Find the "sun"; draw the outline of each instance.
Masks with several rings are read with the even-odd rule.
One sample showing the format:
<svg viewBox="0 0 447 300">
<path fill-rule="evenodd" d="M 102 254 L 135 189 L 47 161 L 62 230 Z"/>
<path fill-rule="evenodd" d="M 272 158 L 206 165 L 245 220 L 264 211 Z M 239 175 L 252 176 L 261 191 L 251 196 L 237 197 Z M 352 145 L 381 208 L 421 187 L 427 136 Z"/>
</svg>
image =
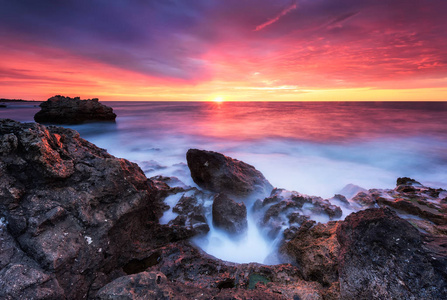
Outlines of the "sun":
<svg viewBox="0 0 447 300">
<path fill-rule="evenodd" d="M 224 102 L 224 98 L 222 96 L 218 96 L 216 97 L 211 101 L 215 102 L 219 102 L 218 103 Z"/>
</svg>

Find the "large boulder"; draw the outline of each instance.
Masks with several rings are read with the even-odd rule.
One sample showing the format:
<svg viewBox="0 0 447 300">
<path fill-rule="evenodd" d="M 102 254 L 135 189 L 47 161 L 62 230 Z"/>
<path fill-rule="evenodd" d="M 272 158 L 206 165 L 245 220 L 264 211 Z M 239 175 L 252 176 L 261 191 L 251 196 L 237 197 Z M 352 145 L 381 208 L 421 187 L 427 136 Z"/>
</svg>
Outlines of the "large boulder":
<svg viewBox="0 0 447 300">
<path fill-rule="evenodd" d="M 152 182 L 148 180 L 137 165 L 126 160 L 117 158 L 81 138 L 76 131 L 53 126 L 49 127 L 33 123 L 23 124 L 4 119 L 0 121 L 0 215 L 1 225 L 0 254 L 0 299 L 80 299 L 93 295 L 94 291 L 120 274 L 126 275 L 121 269 L 130 259 L 177 238 L 175 234 L 157 224 L 162 212 L 160 204 L 155 196 L 157 192 Z"/>
<path fill-rule="evenodd" d="M 218 194 L 214 199 L 212 207 L 212 212 L 213 222 L 214 226 L 222 229 L 232 234 L 240 234 L 246 231 L 247 227 L 247 211 L 246 207 L 244 203 L 239 203 L 230 198 L 224 194 Z"/>
<path fill-rule="evenodd" d="M 444 249 L 438 246 L 446 243 L 446 239 L 436 245 L 426 238 L 414 227 L 404 220 L 400 218 L 390 209 L 368 209 L 350 215 L 337 229 L 337 235 L 340 246 L 339 263 L 340 293 L 341 299 L 447 299 L 447 257 Z"/>
<path fill-rule="evenodd" d="M 41 110 L 35 114 L 34 119 L 37 122 L 42 123 L 65 124 L 76 124 L 95 121 L 115 121 L 116 115 L 113 111 L 113 109 L 98 102 L 97 98 L 82 100 L 78 97 L 72 98 L 58 95 L 48 99 L 47 101 L 40 104 Z"/>
<path fill-rule="evenodd" d="M 208 190 L 219 193 L 225 193 L 231 196 L 242 198 L 253 195 L 264 197 L 269 194 L 273 188 L 261 173 L 252 166 L 241 161 L 228 157 L 216 152 L 194 149 L 189 149 L 186 155 L 188 166 L 191 172 L 192 178 L 197 185 Z"/>
</svg>

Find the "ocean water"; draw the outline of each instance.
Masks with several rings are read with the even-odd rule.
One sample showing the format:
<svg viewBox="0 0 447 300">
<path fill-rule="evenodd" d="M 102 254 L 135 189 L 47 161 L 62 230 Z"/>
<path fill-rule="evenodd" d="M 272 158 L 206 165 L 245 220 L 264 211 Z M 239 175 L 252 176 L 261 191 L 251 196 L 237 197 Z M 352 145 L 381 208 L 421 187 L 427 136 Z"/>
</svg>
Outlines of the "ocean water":
<svg viewBox="0 0 447 300">
<path fill-rule="evenodd" d="M 103 102 L 113 107 L 118 116 L 116 123 L 94 123 L 69 126 L 79 131 L 82 137 L 107 150 L 112 154 L 138 163 L 148 177 L 156 175 L 175 176 L 188 185 L 195 186 L 186 164 L 186 150 L 194 148 L 217 151 L 255 166 L 274 186 L 306 194 L 329 198 L 350 184 L 366 188 L 393 188 L 398 177 L 411 177 L 428 186 L 447 188 L 447 102 L 222 102 Z M 213 228 L 209 236 L 197 243 L 206 251 L 220 258 L 237 262 L 264 261 L 272 249 L 272 242 L 262 237 L 252 223 L 246 240 L 238 243 Z M 34 113 L 40 109 L 33 104 L 19 103 L 0 109 L 0 118 L 10 118 L 19 121 L 32 121 Z"/>
</svg>

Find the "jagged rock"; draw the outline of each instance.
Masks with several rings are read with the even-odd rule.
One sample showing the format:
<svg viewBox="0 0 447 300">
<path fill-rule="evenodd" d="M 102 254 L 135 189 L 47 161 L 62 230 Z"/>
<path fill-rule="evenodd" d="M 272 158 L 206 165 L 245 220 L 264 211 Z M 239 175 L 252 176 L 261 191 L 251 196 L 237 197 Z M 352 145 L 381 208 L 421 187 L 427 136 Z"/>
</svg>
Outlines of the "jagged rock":
<svg viewBox="0 0 447 300">
<path fill-rule="evenodd" d="M 350 202 L 347 199 L 344 195 L 338 194 L 336 194 L 331 198 L 327 200 L 332 203 L 333 202 L 339 203 L 341 205 L 345 207 L 350 208 L 351 206 Z"/>
<path fill-rule="evenodd" d="M 330 203 L 330 202 L 319 197 L 303 195 L 296 192 L 288 191 L 281 189 L 274 189 L 269 197 L 255 202 L 253 209 L 259 220 L 258 225 L 266 229 L 269 237 L 274 239 L 283 228 L 300 226 L 304 221 L 310 218 L 316 218 L 327 221 L 340 218 L 342 215 L 342 210 L 337 206 Z"/>
<path fill-rule="evenodd" d="M 377 202 L 380 207 L 388 207 L 397 211 L 402 214 L 406 214 L 406 218 L 413 219 L 417 222 L 417 218 L 421 218 L 433 222 L 435 226 L 442 226 L 447 225 L 447 204 L 443 200 L 447 195 L 447 191 L 440 189 L 436 189 L 424 186 L 415 180 L 407 178 L 399 178 L 396 188 L 392 190 L 381 190 L 373 189 L 369 192 L 372 198 Z"/>
<path fill-rule="evenodd" d="M 0 174 L 0 218 L 4 218 L 7 225 L 3 230 L 14 239 L 17 247 L 5 246 L 9 249 L 21 248 L 21 258 L 1 265 L 0 275 L 22 281 L 2 290 L 4 298 L 25 298 L 34 293 L 56 298 L 81 299 L 94 292 L 91 287 L 103 285 L 115 277 L 115 272 L 132 257 L 166 242 L 163 238 L 176 240 L 176 234 L 158 225 L 158 219 L 162 213 L 161 206 L 155 197 L 156 189 L 137 165 L 126 160 L 113 157 L 105 151 L 82 139 L 76 131 L 57 127 L 47 127 L 34 123 L 23 124 L 10 120 L 0 120 Z M 28 291 L 32 287 L 36 287 L 35 291 Z"/>
<path fill-rule="evenodd" d="M 169 300 L 174 298 L 175 292 L 170 286 L 166 277 L 162 272 L 142 272 L 137 274 L 125 276 L 118 278 L 113 281 L 99 290 L 96 296 L 98 300 L 120 299 L 139 300 L 152 299 Z"/>
<path fill-rule="evenodd" d="M 247 227 L 247 211 L 246 207 L 244 203 L 238 203 L 224 194 L 220 193 L 214 199 L 212 207 L 212 214 L 214 227 L 215 226 L 222 229 L 232 234 L 240 234 L 246 231 Z"/>
<path fill-rule="evenodd" d="M 289 264 L 275 265 L 270 266 L 253 263 L 247 264 L 239 264 L 221 261 L 214 258 L 193 247 L 187 242 L 177 242 L 152 251 L 159 257 L 158 263 L 146 269 L 147 272 L 162 272 L 170 282 L 175 282 L 178 289 L 188 299 L 322 299 L 326 292 L 320 283 L 304 281 L 298 268 Z"/>
<path fill-rule="evenodd" d="M 323 224 L 319 223 L 313 227 L 314 221 L 307 221 L 307 223 L 303 224 L 295 234 L 292 239 L 281 247 L 280 253 L 285 254 L 292 258 L 293 263 L 296 263 L 302 272 L 304 279 L 311 281 L 316 281 L 327 287 L 333 285 L 338 286 L 338 259 L 340 246 L 337 240 L 336 232 L 341 222 L 333 221 Z"/>
<path fill-rule="evenodd" d="M 194 149 L 189 149 L 186 156 L 189 169 L 190 169 L 192 178 L 197 185 L 203 188 L 214 192 L 227 194 L 236 197 L 246 197 L 252 195 L 260 195 L 264 197 L 269 194 L 273 188 L 270 183 L 266 180 L 262 174 L 252 166 L 241 161 L 228 157 L 216 152 Z"/>
<path fill-rule="evenodd" d="M 21 250 L 20 246 L 9 233 L 4 226 L 0 226 L 0 299 L 60 299 L 64 297 L 64 293 L 57 280 L 55 274 L 44 270 L 34 260 L 30 258 Z"/>
<path fill-rule="evenodd" d="M 360 192 L 355 195 L 351 200 L 355 206 L 359 209 L 363 209 L 377 207 L 376 205 L 377 205 L 376 201 L 371 195 L 368 191 L 364 192 Z"/>
<path fill-rule="evenodd" d="M 396 180 L 396 186 L 422 186 L 421 183 L 411 178 L 405 177 L 401 177 Z"/>
<path fill-rule="evenodd" d="M 183 226 L 192 231 L 194 235 L 202 234 L 206 234 L 210 229 L 205 216 L 206 212 L 204 206 L 205 198 L 206 196 L 200 191 L 193 189 L 194 193 L 184 194 L 182 196 L 178 202 L 173 208 L 173 212 L 174 212 L 180 215 L 167 224 L 174 224 L 179 226 Z"/>
<path fill-rule="evenodd" d="M 82 100 L 78 97 L 72 98 L 58 95 L 48 99 L 47 101 L 40 104 L 41 110 L 35 114 L 34 119 L 37 122 L 42 123 L 65 124 L 76 124 L 94 121 L 115 121 L 116 115 L 113 111 L 113 109 L 98 102 L 97 98 Z"/>
<path fill-rule="evenodd" d="M 337 230 L 337 235 L 340 246 L 339 265 L 340 287 L 340 295 L 342 299 L 447 299 L 447 258 L 445 253 L 436 252 L 442 243 L 431 245 L 418 230 L 402 219 L 389 209 L 369 209 L 349 215 Z"/>
</svg>

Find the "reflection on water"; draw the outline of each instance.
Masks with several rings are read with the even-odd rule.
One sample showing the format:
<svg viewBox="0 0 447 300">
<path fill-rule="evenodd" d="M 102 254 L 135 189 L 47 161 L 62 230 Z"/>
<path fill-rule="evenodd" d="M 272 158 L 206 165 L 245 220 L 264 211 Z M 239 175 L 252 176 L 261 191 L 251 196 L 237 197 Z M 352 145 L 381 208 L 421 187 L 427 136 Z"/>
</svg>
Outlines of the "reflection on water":
<svg viewBox="0 0 447 300">
<path fill-rule="evenodd" d="M 309 194 L 329 197 L 351 182 L 366 188 L 381 187 L 393 187 L 397 176 L 410 176 L 428 185 L 447 187 L 447 102 L 281 102 L 226 102 L 222 103 L 208 102 L 104 102 L 113 108 L 118 116 L 116 123 L 95 123 L 71 126 L 80 132 L 82 136 L 117 156 L 140 162 L 152 160 L 168 168 L 148 172 L 148 176 L 159 174 L 177 176 L 187 183 L 192 184 L 185 162 L 185 153 L 190 147 L 217 151 L 250 163 L 263 172 L 273 185 Z M 34 113 L 40 109 L 33 105 L 21 103 L 5 109 L 0 109 L 0 117 L 7 117 L 22 121 L 32 121 Z"/>
</svg>

